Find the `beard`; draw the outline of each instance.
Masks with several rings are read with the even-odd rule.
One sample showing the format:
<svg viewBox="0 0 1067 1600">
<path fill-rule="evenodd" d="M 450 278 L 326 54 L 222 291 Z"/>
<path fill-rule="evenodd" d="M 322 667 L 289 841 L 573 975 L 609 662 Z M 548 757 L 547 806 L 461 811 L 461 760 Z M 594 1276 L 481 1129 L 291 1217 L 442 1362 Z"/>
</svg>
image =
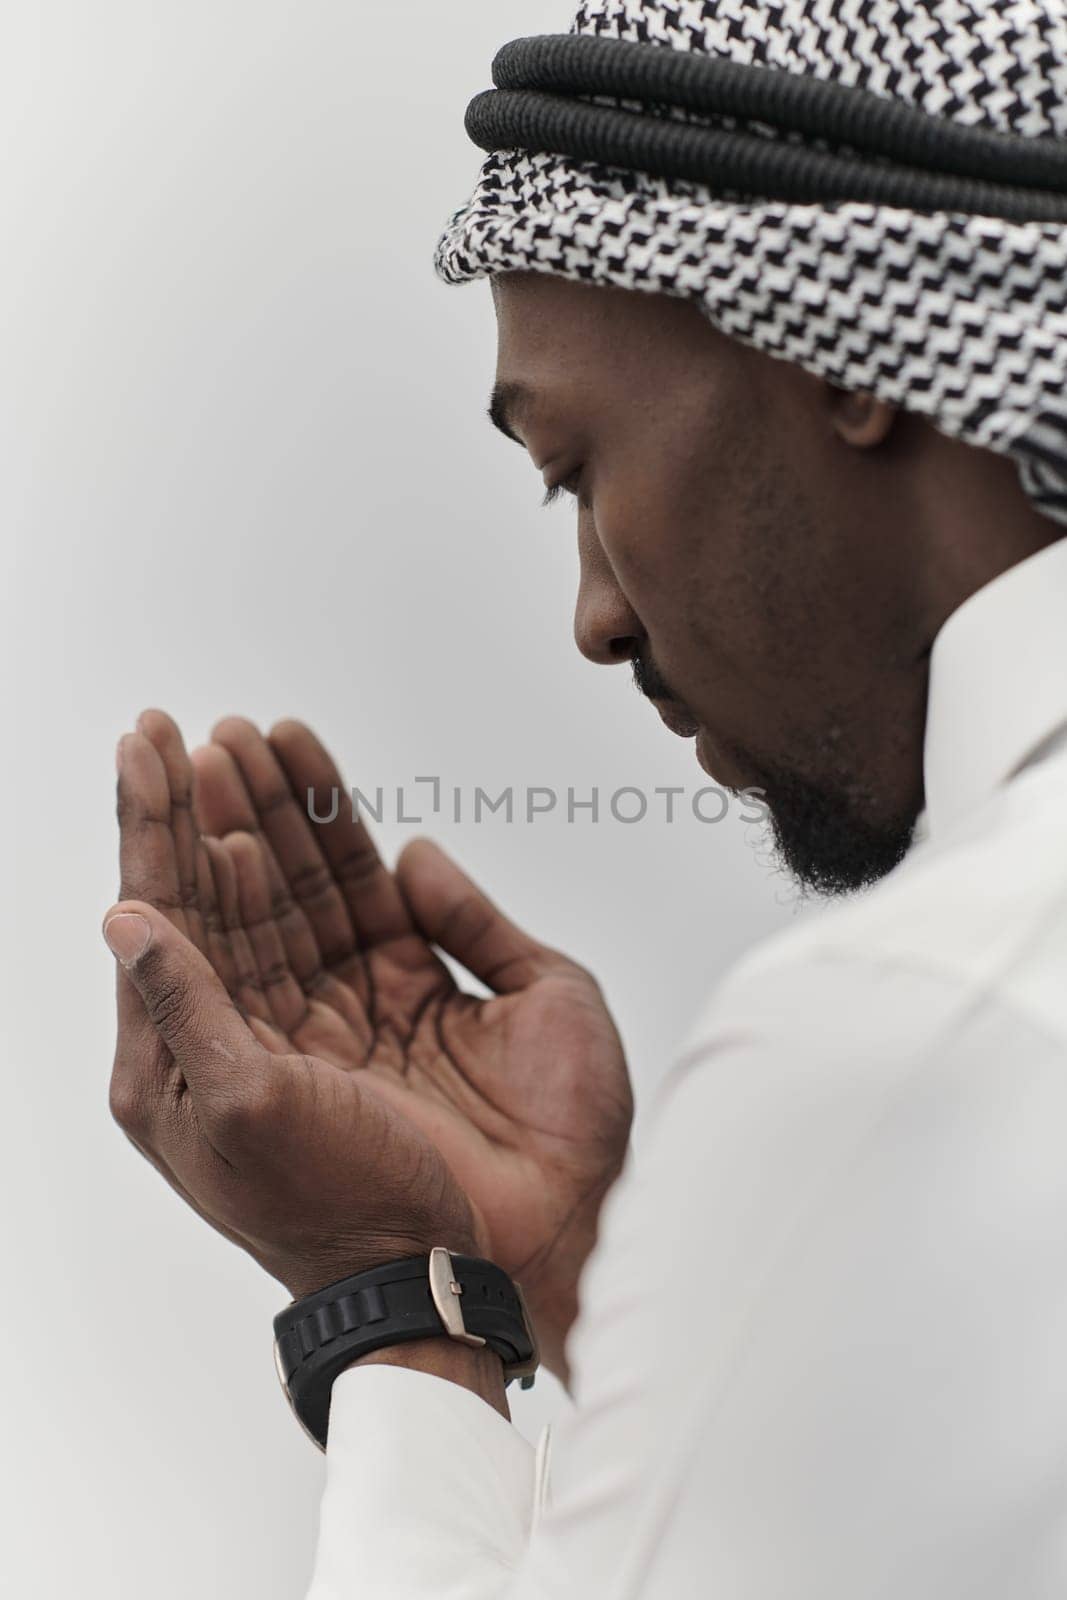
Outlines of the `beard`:
<svg viewBox="0 0 1067 1600">
<path fill-rule="evenodd" d="M 871 821 L 882 809 L 877 796 L 855 777 L 839 768 L 837 758 L 839 743 L 828 741 L 820 753 L 823 765 L 837 768 L 834 780 L 805 777 L 797 768 L 783 766 L 734 744 L 729 755 L 748 779 L 746 788 L 760 791 L 767 810 L 774 854 L 778 863 L 803 892 L 829 897 L 855 892 L 871 886 L 895 868 L 909 850 L 922 803 L 917 803 L 902 815 Z M 649 656 L 635 658 L 631 663 L 636 689 L 648 698 L 669 703 L 691 716 Z"/>
<path fill-rule="evenodd" d="M 755 783 L 763 792 L 775 858 L 803 891 L 830 898 L 868 888 L 897 867 L 910 847 L 921 806 L 915 805 L 899 816 L 872 821 L 873 798 L 854 782 L 837 787 L 738 753 L 747 770 L 758 772 Z"/>
</svg>

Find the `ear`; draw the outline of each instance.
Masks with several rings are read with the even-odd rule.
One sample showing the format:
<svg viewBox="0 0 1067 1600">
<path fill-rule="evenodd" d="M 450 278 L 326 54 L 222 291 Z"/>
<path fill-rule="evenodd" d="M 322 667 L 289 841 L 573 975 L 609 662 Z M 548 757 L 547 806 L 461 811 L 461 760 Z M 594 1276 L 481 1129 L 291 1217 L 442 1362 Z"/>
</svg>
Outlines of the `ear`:
<svg viewBox="0 0 1067 1600">
<path fill-rule="evenodd" d="M 884 443 L 892 428 L 898 409 L 866 393 L 848 391 L 829 385 L 832 426 L 842 441 L 856 448 L 869 449 Z"/>
</svg>

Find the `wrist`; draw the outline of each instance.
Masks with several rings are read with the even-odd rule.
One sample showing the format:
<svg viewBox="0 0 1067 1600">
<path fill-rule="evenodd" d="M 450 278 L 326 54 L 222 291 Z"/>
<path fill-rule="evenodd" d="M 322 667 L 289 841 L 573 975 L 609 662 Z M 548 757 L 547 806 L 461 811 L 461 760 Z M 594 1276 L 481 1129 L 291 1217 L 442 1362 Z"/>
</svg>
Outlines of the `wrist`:
<svg viewBox="0 0 1067 1600">
<path fill-rule="evenodd" d="M 429 1253 L 433 1245 L 413 1231 L 347 1241 L 335 1239 L 330 1241 L 330 1251 L 317 1254 L 307 1250 L 298 1261 L 288 1264 L 284 1270 L 265 1263 L 288 1290 L 294 1302 L 311 1296 L 340 1281 L 405 1259 L 422 1257 Z M 477 1258 L 487 1258 L 489 1254 L 484 1227 L 472 1224 L 462 1227 L 443 1225 L 433 1238 L 433 1244 L 444 1242 L 453 1254 Z"/>
<path fill-rule="evenodd" d="M 315 1443 L 326 1449 L 331 1386 L 341 1372 L 370 1359 L 424 1371 L 464 1386 L 510 1419 L 502 1388 L 514 1378 L 531 1384 L 538 1362 L 537 1342 L 517 1284 L 489 1259 L 457 1256 L 437 1245 L 429 1253 L 378 1266 L 332 1284 L 291 1304 L 275 1317 L 275 1364 L 293 1413 Z"/>
<path fill-rule="evenodd" d="M 384 1347 L 357 1358 L 347 1370 L 375 1365 L 391 1365 L 424 1372 L 458 1384 L 474 1393 L 491 1405 L 507 1420 L 511 1418 L 506 1396 L 503 1360 L 490 1348 L 476 1349 L 447 1337 L 437 1336 Z"/>
</svg>

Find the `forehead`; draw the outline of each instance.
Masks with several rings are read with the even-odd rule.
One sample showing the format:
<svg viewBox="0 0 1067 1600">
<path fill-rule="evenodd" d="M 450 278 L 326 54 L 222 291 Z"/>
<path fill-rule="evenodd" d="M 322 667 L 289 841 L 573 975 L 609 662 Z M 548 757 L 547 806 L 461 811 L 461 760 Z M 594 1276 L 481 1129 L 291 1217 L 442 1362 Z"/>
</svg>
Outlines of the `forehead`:
<svg viewBox="0 0 1067 1600">
<path fill-rule="evenodd" d="M 548 378 L 562 375 L 575 366 L 585 369 L 597 367 L 612 347 L 607 331 L 617 314 L 611 291 L 546 274 L 510 273 L 491 280 L 497 329 L 497 382 L 501 387 L 515 390 L 516 409 L 523 403 L 516 390 L 525 385 L 541 387 Z"/>
<path fill-rule="evenodd" d="M 689 328 L 694 318 L 703 321 L 694 305 L 663 295 L 577 281 L 550 273 L 508 272 L 491 278 L 500 344 L 532 356 L 541 348 L 554 349 L 577 338 L 583 347 L 607 346 L 621 335 L 640 336 L 661 332 L 666 338 L 680 322 Z"/>
<path fill-rule="evenodd" d="M 704 372 L 718 343 L 726 343 L 694 305 L 679 298 L 577 282 L 553 274 L 505 273 L 491 280 L 497 324 L 497 385 L 503 396 L 497 419 L 513 425 L 529 410 L 531 393 L 561 384 L 576 384 L 624 394 L 636 388 L 685 382 L 686 376 Z"/>
<path fill-rule="evenodd" d="M 805 376 L 731 338 L 714 327 L 696 304 L 683 298 L 576 282 L 552 274 L 504 274 L 492 280 L 498 334 L 497 365 L 490 416 L 499 429 L 528 448 L 542 447 L 552 426 L 593 427 L 618 439 L 669 437 L 672 430 L 688 437 L 724 411 L 756 419 Z"/>
</svg>

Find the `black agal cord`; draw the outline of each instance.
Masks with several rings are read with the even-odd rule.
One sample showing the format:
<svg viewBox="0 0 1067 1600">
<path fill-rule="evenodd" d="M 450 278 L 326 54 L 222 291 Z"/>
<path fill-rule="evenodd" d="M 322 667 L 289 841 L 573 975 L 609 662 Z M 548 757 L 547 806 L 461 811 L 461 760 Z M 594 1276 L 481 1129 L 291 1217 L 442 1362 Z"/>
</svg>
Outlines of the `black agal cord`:
<svg viewBox="0 0 1067 1600">
<path fill-rule="evenodd" d="M 493 63 L 494 89 L 475 96 L 467 109 L 466 128 L 473 142 L 486 151 L 511 149 L 544 152 L 703 184 L 730 195 L 801 202 L 861 201 L 920 211 L 955 211 L 1019 221 L 1067 221 L 1067 140 L 1029 138 L 956 123 L 864 89 L 784 71 L 654 45 L 568 33 L 518 39 L 502 47 Z M 698 125 L 663 115 L 669 108 L 763 125 L 779 135 Z M 640 111 L 596 104 L 590 95 L 640 103 Z"/>
</svg>

